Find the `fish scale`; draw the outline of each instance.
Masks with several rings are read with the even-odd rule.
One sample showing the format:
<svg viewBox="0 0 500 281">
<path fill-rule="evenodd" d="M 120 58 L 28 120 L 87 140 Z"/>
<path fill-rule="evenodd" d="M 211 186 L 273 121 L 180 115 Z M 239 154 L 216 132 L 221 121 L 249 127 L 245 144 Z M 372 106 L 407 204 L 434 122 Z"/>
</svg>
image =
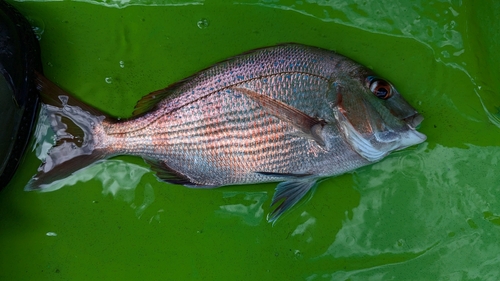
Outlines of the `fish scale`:
<svg viewBox="0 0 500 281">
<path fill-rule="evenodd" d="M 378 77 L 370 70 L 345 57 L 323 49 L 296 44 L 286 44 L 252 51 L 219 63 L 177 83 L 147 95 L 137 103 L 133 118 L 118 121 L 70 97 L 70 105 L 61 96 L 69 96 L 43 77 L 39 77 L 39 87 L 44 95 L 51 95 L 51 101 L 61 99 L 61 104 L 44 107 L 58 131 L 57 136 L 72 141 L 63 128 L 68 128 L 57 116 L 65 117 L 83 129 L 85 141 L 80 148 L 63 144 L 54 146 L 38 173 L 30 182 L 30 186 L 42 185 L 59 178 L 56 169 L 64 164 L 66 174 L 98 160 L 124 154 L 142 156 L 162 180 L 191 187 L 210 187 L 267 182 L 279 182 L 272 203 L 276 207 L 268 220 L 274 221 L 286 210 L 295 204 L 322 178 L 341 174 L 380 160 L 392 151 L 422 142 L 426 137 L 414 129 L 423 119 L 401 96 L 390 83 Z"/>
<path fill-rule="evenodd" d="M 285 138 L 293 138 L 297 132 L 292 126 L 269 115 L 257 103 L 227 88 L 240 85 L 288 104 L 310 115 L 329 104 L 324 90 L 328 88 L 328 73 L 316 63 L 333 57 L 322 58 L 318 55 L 305 57 L 302 48 L 297 48 L 284 58 L 279 50 L 271 51 L 264 50 L 263 54 L 256 53 L 245 59 L 241 58 L 232 63 L 228 61 L 195 76 L 185 85 L 194 85 L 195 89 L 180 87 L 172 92 L 171 97 L 158 105 L 164 113 L 170 104 L 184 106 L 174 111 L 176 117 L 163 120 L 149 116 L 159 113 L 154 111 L 142 120 L 136 119 L 128 130 L 135 132 L 139 137 L 148 133 L 136 128 L 147 123 L 146 128 L 152 126 L 151 119 L 157 119 L 157 126 L 148 131 L 156 133 L 151 138 L 164 140 L 163 142 L 153 141 L 149 146 L 143 142 L 139 147 L 133 140 L 134 134 L 116 142 L 135 144 L 130 148 L 115 152 L 119 154 L 152 155 L 168 163 L 168 166 L 185 175 L 198 174 L 189 178 L 192 182 L 202 185 L 219 185 L 252 183 L 258 178 L 273 181 L 278 179 L 254 174 L 261 171 L 275 171 L 279 173 L 300 173 L 316 168 L 308 161 L 303 161 L 316 144 L 309 140 L 297 137 L 290 151 L 283 151 L 290 144 L 284 142 Z M 232 146 L 218 146 L 206 147 L 206 143 L 220 143 L 223 137 L 214 131 L 209 131 L 211 121 L 219 124 L 218 130 L 227 132 L 226 138 L 231 135 L 229 142 L 236 144 Z M 221 124 L 218 119 L 213 120 L 211 116 L 206 116 L 207 111 L 224 118 L 236 117 L 235 123 Z M 267 120 L 267 126 L 272 131 L 265 134 L 257 132 L 263 123 L 259 115 Z M 316 158 L 315 162 L 321 164 L 317 159 L 329 159 L 331 152 L 315 153 Z M 112 124 L 107 132 L 127 130 L 123 124 L 117 123 L 114 129 Z M 195 161 L 204 164 L 194 168 L 205 172 L 198 173 L 185 163 Z M 275 141 L 256 146 L 260 140 L 271 134 Z M 218 161 L 210 161 L 210 156 L 220 152 L 224 157 Z M 163 155 L 155 155 L 155 147 L 167 147 Z M 215 111 L 211 104 L 216 104 L 225 110 Z M 179 95 L 175 92 L 191 92 L 191 95 Z M 317 116 L 323 119 L 331 119 L 331 115 Z M 174 129 L 161 132 L 165 125 Z M 227 68 L 234 72 L 231 77 L 227 75 Z M 212 179 L 207 179 L 206 174 L 217 175 Z M 345 145 L 339 142 L 338 149 L 342 150 Z M 256 154 L 263 154 L 260 159 L 252 157 Z M 269 64 L 277 65 L 277 68 L 269 69 Z M 270 79 L 270 83 L 262 83 L 262 79 Z M 223 167 L 218 163 L 232 163 Z M 260 64 L 261 68 L 253 69 L 256 64 Z M 305 64 L 298 60 L 309 60 Z M 192 148 L 190 143 L 197 144 Z M 298 166 L 293 163 L 303 163 Z M 309 100 L 302 97 L 307 95 Z M 319 54 L 324 51 L 318 49 Z M 322 173 L 329 174 L 329 170 Z M 269 162 L 274 159 L 274 164 Z"/>
<path fill-rule="evenodd" d="M 313 141 L 296 136 L 297 130 L 292 126 L 283 122 L 268 114 L 251 100 L 241 96 L 236 100 L 242 100 L 239 107 L 222 106 L 231 112 L 221 112 L 222 115 L 239 116 L 235 122 L 218 123 L 219 127 L 218 133 L 208 130 L 211 126 L 206 124 L 214 121 L 203 114 L 203 110 L 187 107 L 179 110 L 176 114 L 184 114 L 186 118 L 167 120 L 161 118 L 142 130 L 148 131 L 137 135 L 145 135 L 149 132 L 155 132 L 166 129 L 161 135 L 162 142 L 156 142 L 148 147 L 145 143 L 138 147 L 134 147 L 117 153 L 124 153 L 142 155 L 154 155 L 168 163 L 168 166 L 185 175 L 189 175 L 192 182 L 202 185 L 220 185 L 250 183 L 266 178 L 254 172 L 261 172 L 274 171 L 280 173 L 302 173 L 307 170 L 316 169 L 315 165 L 323 163 L 319 159 L 331 159 L 331 152 L 317 148 L 317 144 Z M 316 158 L 312 161 L 304 161 L 311 150 L 316 150 Z M 226 105 L 232 103 L 233 98 L 224 98 L 220 101 L 213 101 Z M 157 151 L 153 151 L 157 147 L 168 147 L 164 155 L 159 155 Z M 338 142 L 337 150 L 343 151 L 346 147 L 344 143 Z M 200 174 L 195 171 L 200 168 L 200 163 L 204 163 L 201 170 L 210 172 Z M 122 140 L 116 140 L 120 143 L 135 143 L 126 138 Z M 184 164 L 196 161 L 199 165 L 193 166 Z M 266 177 L 268 181 L 273 181 L 278 179 Z M 219 155 L 219 159 L 215 160 L 212 155 Z M 204 99 L 196 103 L 207 103 Z M 167 128 L 162 124 L 170 124 Z M 136 129 L 130 129 L 136 134 Z"/>
</svg>

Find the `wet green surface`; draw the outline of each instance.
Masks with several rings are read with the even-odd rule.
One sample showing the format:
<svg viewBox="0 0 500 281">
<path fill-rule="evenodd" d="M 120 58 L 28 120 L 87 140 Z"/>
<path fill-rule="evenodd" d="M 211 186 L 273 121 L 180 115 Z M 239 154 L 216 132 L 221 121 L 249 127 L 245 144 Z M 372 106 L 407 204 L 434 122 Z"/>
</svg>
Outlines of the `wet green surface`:
<svg viewBox="0 0 500 281">
<path fill-rule="evenodd" d="M 271 1 L 243 1 L 230 4 L 226 1 L 201 1 L 193 5 L 134 6 L 114 8 L 112 4 L 72 2 L 13 2 L 32 22 L 39 34 L 46 76 L 88 103 L 116 116 L 129 117 L 138 98 L 145 94 L 179 80 L 218 61 L 246 50 L 283 42 L 298 42 L 336 50 L 370 67 L 393 82 L 399 90 L 426 118 L 420 130 L 429 137 L 426 143 L 394 154 L 379 163 L 322 183 L 310 201 L 297 207 L 273 226 L 265 221 L 274 188 L 273 184 L 198 190 L 158 182 L 140 158 L 120 157 L 92 167 L 67 180 L 68 185 L 56 191 L 43 193 L 22 191 L 40 163 L 34 151 L 28 155 L 10 185 L 0 193 L 0 280 L 423 280 L 497 280 L 500 275 L 500 139 L 499 28 L 500 4 L 468 1 Z M 148 4 L 163 3 L 150 0 Z"/>
</svg>

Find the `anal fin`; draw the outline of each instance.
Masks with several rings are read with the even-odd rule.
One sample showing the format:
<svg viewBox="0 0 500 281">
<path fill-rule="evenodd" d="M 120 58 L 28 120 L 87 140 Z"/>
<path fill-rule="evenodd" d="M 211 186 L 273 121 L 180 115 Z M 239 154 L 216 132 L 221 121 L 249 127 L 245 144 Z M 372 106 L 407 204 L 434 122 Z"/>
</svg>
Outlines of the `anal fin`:
<svg viewBox="0 0 500 281">
<path fill-rule="evenodd" d="M 156 173 L 157 178 L 162 181 L 167 182 L 172 184 L 183 185 L 187 187 L 194 188 L 214 188 L 219 186 L 211 185 L 205 185 L 196 183 L 186 176 L 168 166 L 164 161 L 150 158 L 144 158 L 145 162 L 150 165 L 152 171 Z"/>
<path fill-rule="evenodd" d="M 191 182 L 191 180 L 186 176 L 178 172 L 171 168 L 163 161 L 155 159 L 149 158 L 144 158 L 144 161 L 151 166 L 151 170 L 155 172 L 157 177 L 161 180 L 169 183 L 181 185 L 193 185 L 196 183 Z"/>
</svg>

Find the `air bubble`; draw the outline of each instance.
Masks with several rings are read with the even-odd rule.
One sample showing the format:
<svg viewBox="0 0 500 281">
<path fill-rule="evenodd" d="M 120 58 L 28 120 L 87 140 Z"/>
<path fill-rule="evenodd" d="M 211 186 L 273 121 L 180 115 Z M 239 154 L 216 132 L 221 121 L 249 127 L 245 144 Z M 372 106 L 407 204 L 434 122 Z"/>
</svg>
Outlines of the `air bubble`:
<svg viewBox="0 0 500 281">
<path fill-rule="evenodd" d="M 197 22 L 197 24 L 198 28 L 202 29 L 206 29 L 209 25 L 209 21 L 207 19 L 203 18 L 201 19 Z"/>
<path fill-rule="evenodd" d="M 112 82 L 112 78 L 110 77 L 106 77 L 105 80 L 106 83 L 111 84 Z"/>
<path fill-rule="evenodd" d="M 46 236 L 53 237 L 57 236 L 57 233 L 53 232 L 48 232 L 47 231 Z"/>
<path fill-rule="evenodd" d="M 125 65 L 124 61 L 120 61 L 119 64 L 122 69 L 123 67 L 124 69 Z"/>
</svg>

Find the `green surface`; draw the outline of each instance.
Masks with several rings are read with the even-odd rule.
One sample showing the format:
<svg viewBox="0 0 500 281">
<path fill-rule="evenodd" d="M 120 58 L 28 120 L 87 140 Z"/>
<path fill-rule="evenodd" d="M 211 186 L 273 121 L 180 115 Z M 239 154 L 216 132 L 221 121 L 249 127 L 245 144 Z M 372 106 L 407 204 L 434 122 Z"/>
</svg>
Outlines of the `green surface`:
<svg viewBox="0 0 500 281">
<path fill-rule="evenodd" d="M 226 1 L 169 1 L 151 0 L 143 2 L 131 1 L 59 2 L 12 2 L 33 24 L 39 34 L 46 76 L 88 103 L 116 116 L 129 117 L 138 98 L 145 94 L 179 80 L 220 60 L 247 50 L 282 42 L 299 42 L 335 50 L 368 66 L 394 83 L 409 102 L 426 117 L 420 130 L 429 137 L 426 143 L 394 154 L 379 163 L 322 183 L 310 201 L 297 207 L 272 226 L 265 221 L 274 188 L 273 184 L 198 190 L 158 182 L 140 158 L 119 157 L 90 168 L 68 180 L 75 183 L 52 192 L 24 192 L 23 188 L 40 163 L 35 152 L 29 153 L 10 185 L 0 193 L 0 280 L 498 280 L 500 273 L 500 114 L 499 76 L 500 1 L 257 1 L 243 0 L 233 4 Z"/>
</svg>

